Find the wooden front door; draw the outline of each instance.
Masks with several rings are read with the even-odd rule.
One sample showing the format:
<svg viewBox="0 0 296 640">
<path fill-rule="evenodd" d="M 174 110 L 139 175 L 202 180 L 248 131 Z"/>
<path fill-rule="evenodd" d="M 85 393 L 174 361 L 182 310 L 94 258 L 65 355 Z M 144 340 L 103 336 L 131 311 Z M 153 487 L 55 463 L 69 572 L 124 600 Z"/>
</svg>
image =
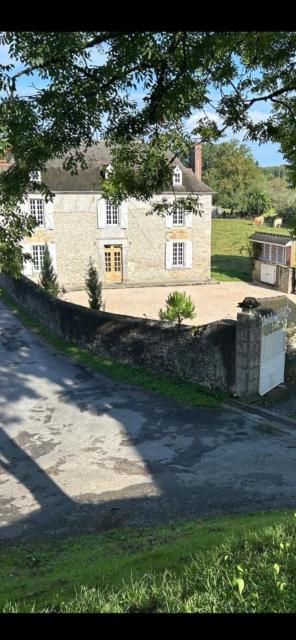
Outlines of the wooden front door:
<svg viewBox="0 0 296 640">
<path fill-rule="evenodd" d="M 122 281 L 122 249 L 121 245 L 105 245 L 104 249 L 105 261 L 105 280 L 109 282 L 115 282 Z"/>
</svg>

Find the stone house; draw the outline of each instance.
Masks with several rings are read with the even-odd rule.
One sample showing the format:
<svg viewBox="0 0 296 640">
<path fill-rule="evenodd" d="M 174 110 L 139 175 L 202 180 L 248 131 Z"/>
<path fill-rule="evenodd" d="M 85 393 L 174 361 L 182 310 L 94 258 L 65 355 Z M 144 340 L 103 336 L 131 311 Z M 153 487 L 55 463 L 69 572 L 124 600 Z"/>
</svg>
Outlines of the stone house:
<svg viewBox="0 0 296 640">
<path fill-rule="evenodd" d="M 162 216 L 156 214 L 150 215 L 152 201 L 144 202 L 131 198 L 118 207 L 103 199 L 100 188 L 105 171 L 113 164 L 110 152 L 102 141 L 93 145 L 86 153 L 88 168 L 73 176 L 62 169 L 62 159 L 56 159 L 48 163 L 46 171 L 40 177 L 54 194 L 54 202 L 46 203 L 39 192 L 31 193 L 22 208 L 36 217 L 38 224 L 33 236 L 23 240 L 24 252 L 31 254 L 32 260 L 25 263 L 23 274 L 38 282 L 45 246 L 47 242 L 60 285 L 67 290 L 83 289 L 90 256 L 98 268 L 99 276 L 105 287 L 116 286 L 196 283 L 208 281 L 210 277 L 211 255 L 211 229 L 212 191 L 201 179 L 201 145 L 194 145 L 189 154 L 189 167 L 185 166 L 177 157 L 174 161 L 173 183 L 161 196 L 153 197 L 152 202 L 165 196 L 169 202 L 180 196 L 198 194 L 201 207 L 201 215 L 183 211 L 181 207 L 173 214 Z"/>
<path fill-rule="evenodd" d="M 296 289 L 295 275 L 296 267 L 296 243 L 287 235 L 282 235 L 265 232 L 257 232 L 250 236 L 250 240 L 253 245 L 252 274 L 252 281 L 266 283 L 278 290 L 287 293 L 295 293 Z"/>
</svg>

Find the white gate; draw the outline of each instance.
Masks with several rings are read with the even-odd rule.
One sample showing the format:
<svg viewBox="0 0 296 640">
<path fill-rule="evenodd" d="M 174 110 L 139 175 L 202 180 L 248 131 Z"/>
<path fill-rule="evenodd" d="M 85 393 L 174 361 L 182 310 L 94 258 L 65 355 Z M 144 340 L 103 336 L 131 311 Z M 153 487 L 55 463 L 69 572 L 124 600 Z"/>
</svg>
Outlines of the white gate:
<svg viewBox="0 0 296 640">
<path fill-rule="evenodd" d="M 276 314 L 262 317 L 261 341 L 260 364 L 259 389 L 259 394 L 263 395 L 284 381 L 285 353 L 287 314 L 287 309 L 283 309 Z"/>
<path fill-rule="evenodd" d="M 263 264 L 265 263 L 261 264 L 261 281 L 264 282 L 271 284 L 275 284 L 276 282 L 276 266 L 274 265 Z"/>
</svg>

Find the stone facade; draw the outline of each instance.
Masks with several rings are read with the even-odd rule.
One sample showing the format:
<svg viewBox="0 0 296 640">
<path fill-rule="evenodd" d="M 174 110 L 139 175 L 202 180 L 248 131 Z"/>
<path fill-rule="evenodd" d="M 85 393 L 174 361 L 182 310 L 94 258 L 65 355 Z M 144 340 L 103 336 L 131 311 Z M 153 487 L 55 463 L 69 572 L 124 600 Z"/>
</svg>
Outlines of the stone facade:
<svg viewBox="0 0 296 640">
<path fill-rule="evenodd" d="M 211 256 L 211 222 L 212 194 L 200 194 L 201 215 L 193 214 L 188 226 L 169 227 L 166 216 L 151 214 L 151 203 L 144 203 L 131 198 L 126 204 L 126 228 L 119 226 L 99 228 L 98 213 L 98 203 L 101 199 L 100 193 L 59 193 L 55 194 L 52 210 L 53 229 L 37 228 L 32 238 L 24 240 L 24 250 L 29 251 L 31 246 L 50 242 L 54 242 L 54 252 L 59 285 L 69 290 L 83 288 L 90 256 L 98 268 L 99 274 L 103 282 L 105 278 L 104 249 L 105 245 L 120 245 L 122 253 L 122 282 L 128 284 L 149 284 L 189 282 L 205 282 L 210 278 Z M 167 268 L 166 259 L 166 246 L 167 241 L 192 242 L 192 260 L 190 266 Z M 38 282 L 39 274 L 28 270 L 24 273 L 33 280 Z M 172 200 L 173 196 L 167 194 L 167 198 Z"/>
<path fill-rule="evenodd" d="M 121 204 L 118 210 L 102 198 L 104 182 L 108 176 L 107 169 L 112 171 L 112 153 L 103 141 L 97 141 L 84 152 L 87 167 L 73 175 L 64 169 L 64 158 L 53 158 L 38 177 L 50 190 L 54 197 L 53 202 L 44 203 L 44 219 L 42 219 L 42 196 L 36 192 L 31 194 L 21 206 L 24 213 L 34 214 L 40 225 L 31 238 L 24 238 L 24 253 L 31 253 L 33 259 L 26 262 L 23 273 L 35 282 L 39 280 L 45 243 L 47 243 L 58 278 L 59 285 L 67 290 L 83 290 L 90 257 L 98 269 L 100 278 L 105 286 L 134 286 L 207 282 L 210 278 L 212 189 L 201 180 L 202 150 L 200 144 L 195 144 L 190 151 L 187 166 L 171 154 L 172 179 L 165 185 L 161 195 L 155 196 L 149 201 L 144 202 L 131 198 Z M 187 212 L 166 216 L 152 214 L 152 204 L 165 198 L 170 203 L 183 196 L 199 196 L 201 215 Z"/>
</svg>

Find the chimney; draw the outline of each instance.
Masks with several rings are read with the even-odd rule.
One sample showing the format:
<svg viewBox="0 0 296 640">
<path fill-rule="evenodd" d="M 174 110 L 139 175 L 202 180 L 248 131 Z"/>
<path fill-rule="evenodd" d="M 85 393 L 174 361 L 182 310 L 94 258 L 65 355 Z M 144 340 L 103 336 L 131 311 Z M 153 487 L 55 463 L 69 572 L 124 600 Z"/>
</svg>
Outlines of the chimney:
<svg viewBox="0 0 296 640">
<path fill-rule="evenodd" d="M 202 145 L 198 143 L 194 144 L 189 151 L 189 166 L 193 171 L 196 177 L 200 180 L 201 180 L 202 170 Z"/>
</svg>

